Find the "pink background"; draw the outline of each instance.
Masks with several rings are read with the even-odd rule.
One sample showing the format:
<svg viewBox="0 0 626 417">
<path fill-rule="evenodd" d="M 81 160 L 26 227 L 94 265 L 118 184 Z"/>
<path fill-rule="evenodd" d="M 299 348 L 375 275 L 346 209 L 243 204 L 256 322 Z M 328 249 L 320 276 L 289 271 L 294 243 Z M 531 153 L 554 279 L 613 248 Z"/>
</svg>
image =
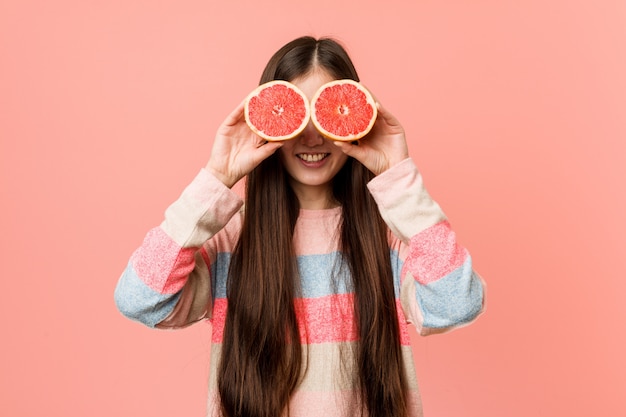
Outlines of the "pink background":
<svg viewBox="0 0 626 417">
<path fill-rule="evenodd" d="M 414 350 L 427 416 L 626 416 L 626 280 L 624 276 L 626 220 L 626 2 L 622 1 L 335 1 L 155 1 L 3 0 L 0 4 L 0 221 L 3 331 L 0 360 L 0 413 L 5 416 L 202 416 L 205 405 L 209 342 L 205 323 L 176 333 L 151 330 L 124 319 L 115 309 L 112 290 L 131 253 L 208 158 L 214 131 L 223 118 L 256 84 L 266 60 L 280 45 L 302 34 L 335 36 L 347 45 L 364 82 L 405 125 L 412 153 L 433 196 L 441 203 L 488 285 L 488 312 L 474 325 L 446 335 L 415 339 Z"/>
</svg>

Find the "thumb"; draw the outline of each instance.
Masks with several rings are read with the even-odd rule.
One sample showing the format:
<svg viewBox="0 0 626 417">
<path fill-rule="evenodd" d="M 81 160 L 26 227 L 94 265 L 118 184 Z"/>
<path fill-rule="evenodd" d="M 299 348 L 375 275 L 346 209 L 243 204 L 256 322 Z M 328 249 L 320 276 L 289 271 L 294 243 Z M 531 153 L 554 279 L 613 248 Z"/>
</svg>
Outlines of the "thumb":
<svg viewBox="0 0 626 417">
<path fill-rule="evenodd" d="M 257 148 L 257 157 L 259 158 L 259 162 L 265 159 L 277 151 L 281 147 L 282 147 L 284 143 L 279 141 L 273 142 L 267 142 Z"/>
<path fill-rule="evenodd" d="M 244 114 L 244 112 L 245 100 L 239 103 L 237 107 L 233 110 L 231 112 L 224 121 L 223 124 L 227 126 L 233 126 L 243 118 Z"/>
<path fill-rule="evenodd" d="M 340 148 L 343 152 L 343 153 L 360 161 L 363 162 L 363 159 L 366 154 L 366 150 L 362 147 L 358 145 L 358 141 L 356 144 L 349 142 L 337 141 L 333 141 L 334 145 Z"/>
</svg>

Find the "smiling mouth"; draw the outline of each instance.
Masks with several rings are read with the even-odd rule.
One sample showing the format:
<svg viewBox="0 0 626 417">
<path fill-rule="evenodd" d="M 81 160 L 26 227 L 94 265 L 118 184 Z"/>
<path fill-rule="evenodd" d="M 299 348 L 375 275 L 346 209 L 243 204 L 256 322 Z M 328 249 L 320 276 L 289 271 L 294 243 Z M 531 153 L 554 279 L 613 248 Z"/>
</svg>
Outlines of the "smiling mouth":
<svg viewBox="0 0 626 417">
<path fill-rule="evenodd" d="M 306 162 L 318 162 L 327 157 L 331 154 L 328 153 L 320 153 L 316 154 L 297 154 L 297 157 Z"/>
</svg>

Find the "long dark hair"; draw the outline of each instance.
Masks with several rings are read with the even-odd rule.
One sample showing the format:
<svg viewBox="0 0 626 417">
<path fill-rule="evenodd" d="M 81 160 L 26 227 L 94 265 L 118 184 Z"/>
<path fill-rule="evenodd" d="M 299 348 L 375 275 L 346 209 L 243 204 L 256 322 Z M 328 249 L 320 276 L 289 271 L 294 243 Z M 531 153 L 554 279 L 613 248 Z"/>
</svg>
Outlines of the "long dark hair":
<svg viewBox="0 0 626 417">
<path fill-rule="evenodd" d="M 275 154 L 264 161 L 247 176 L 244 219 L 240 238 L 232 254 L 227 292 L 228 304 L 218 381 L 222 412 L 227 417 L 277 417 L 283 414 L 302 376 L 305 367 L 294 303 L 300 292 L 293 240 L 293 235 L 299 212 L 299 205 L 279 157 Z M 374 175 L 357 161 L 350 157 L 333 181 L 333 195 L 342 207 L 342 218 L 339 235 L 343 260 L 349 269 L 355 294 L 355 314 L 359 336 L 354 359 L 361 411 L 373 417 L 384 416 L 405 417 L 407 412 L 406 381 L 403 364 L 386 226 L 366 185 Z M 261 83 L 278 79 L 289 81 L 306 74 L 318 65 L 337 79 L 348 78 L 359 81 L 354 65 L 343 47 L 337 42 L 328 38 L 301 37 L 287 44 L 273 55 L 262 74 Z"/>
</svg>

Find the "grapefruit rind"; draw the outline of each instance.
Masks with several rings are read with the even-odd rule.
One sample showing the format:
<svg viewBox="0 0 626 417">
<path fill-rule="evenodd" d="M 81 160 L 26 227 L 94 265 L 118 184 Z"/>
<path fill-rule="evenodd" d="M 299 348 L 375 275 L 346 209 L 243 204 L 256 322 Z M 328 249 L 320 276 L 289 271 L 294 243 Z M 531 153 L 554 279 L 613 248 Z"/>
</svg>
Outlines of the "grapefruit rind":
<svg viewBox="0 0 626 417">
<path fill-rule="evenodd" d="M 310 105 L 308 99 L 304 93 L 293 84 L 282 80 L 275 80 L 260 85 L 246 97 L 244 107 L 244 115 L 246 123 L 253 132 L 267 141 L 283 141 L 292 139 L 301 133 L 305 128 L 310 118 Z M 269 110 L 273 115 L 268 116 L 277 122 L 281 122 L 281 118 L 286 106 L 288 111 L 294 105 L 304 111 L 304 115 L 298 117 L 302 118 L 300 125 L 281 135 L 274 134 L 264 131 L 263 127 L 259 126 L 262 122 L 256 123 L 254 114 L 254 105 L 253 101 L 259 98 L 265 92 L 277 87 L 282 86 L 294 92 L 301 98 L 302 102 L 300 104 L 293 101 L 289 103 L 279 103 L 274 105 L 274 109 L 278 105 L 280 109 L 279 115 Z M 263 122 L 269 122 L 268 119 Z M 302 105 L 303 109 L 299 107 Z"/>
<path fill-rule="evenodd" d="M 310 107 L 311 119 L 314 125 L 319 132 L 326 137 L 332 140 L 339 141 L 354 141 L 363 137 L 369 133 L 375 123 L 377 116 L 377 108 L 375 100 L 369 91 L 362 84 L 350 79 L 334 80 L 323 85 L 316 93 L 312 99 Z M 348 132 L 342 134 L 328 130 L 332 127 L 328 123 L 318 119 L 318 112 L 322 113 L 329 111 L 333 112 L 332 117 L 335 118 L 335 122 L 341 125 L 344 121 L 350 124 L 350 118 L 356 117 L 361 119 L 362 126 L 357 130 L 353 128 L 348 128 Z M 331 109 L 329 109 L 328 103 L 323 103 L 325 94 L 332 88 L 350 89 L 357 92 L 360 100 L 356 102 L 352 100 L 344 100 L 334 102 Z M 321 99 L 320 106 L 325 106 L 325 109 L 316 107 Z M 367 125 L 362 121 L 367 120 Z M 350 110 L 354 110 L 351 114 Z"/>
</svg>

